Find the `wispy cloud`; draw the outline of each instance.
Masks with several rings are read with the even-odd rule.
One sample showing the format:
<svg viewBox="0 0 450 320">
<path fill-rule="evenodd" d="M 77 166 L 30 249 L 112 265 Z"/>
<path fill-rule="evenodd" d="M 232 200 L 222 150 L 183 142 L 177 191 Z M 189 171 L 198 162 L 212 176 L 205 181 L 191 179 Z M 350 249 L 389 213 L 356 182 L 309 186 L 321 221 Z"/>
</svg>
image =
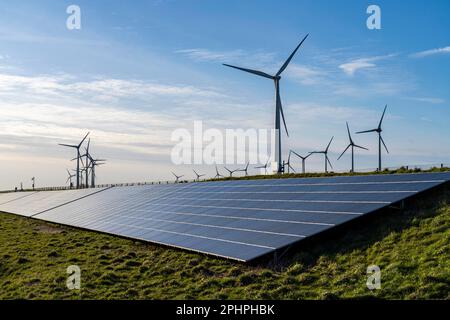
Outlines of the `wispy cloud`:
<svg viewBox="0 0 450 320">
<path fill-rule="evenodd" d="M 421 58 L 434 55 L 447 54 L 449 54 L 450 52 L 450 46 L 446 46 L 446 47 L 430 49 L 428 50 L 418 52 L 410 55 L 411 57 L 416 58 Z"/>
<path fill-rule="evenodd" d="M 286 75 L 294 80 L 298 80 L 301 84 L 308 85 L 312 85 L 320 83 L 323 78 L 326 74 L 325 71 L 321 70 L 317 68 L 303 65 L 292 64 L 286 71 Z"/>
<path fill-rule="evenodd" d="M 184 49 L 175 51 L 175 52 L 195 61 L 200 62 L 200 61 L 222 63 L 237 63 L 241 65 L 246 65 L 256 67 L 264 67 L 268 68 L 273 67 L 276 62 L 275 55 L 274 53 L 262 51 L 258 51 L 250 52 L 240 49 L 224 51 L 215 51 L 203 48 L 194 48 L 192 49 Z"/>
<path fill-rule="evenodd" d="M 391 54 L 387 55 L 378 56 L 362 58 L 355 59 L 343 64 L 339 65 L 339 68 L 343 70 L 347 75 L 352 76 L 356 73 L 356 71 L 364 69 L 372 68 L 376 67 L 375 61 L 376 62 L 382 60 L 384 60 L 396 56 L 396 54 Z"/>
<path fill-rule="evenodd" d="M 406 99 L 409 100 L 415 101 L 428 103 L 435 104 L 441 104 L 445 102 L 445 100 L 440 98 L 430 97 L 411 97 Z"/>
</svg>

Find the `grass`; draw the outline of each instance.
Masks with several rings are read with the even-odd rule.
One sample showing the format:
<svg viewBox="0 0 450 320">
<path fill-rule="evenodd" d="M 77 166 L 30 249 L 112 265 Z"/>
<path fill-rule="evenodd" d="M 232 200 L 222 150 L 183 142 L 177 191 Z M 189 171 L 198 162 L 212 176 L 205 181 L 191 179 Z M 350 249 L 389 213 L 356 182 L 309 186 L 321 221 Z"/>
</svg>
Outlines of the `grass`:
<svg viewBox="0 0 450 320">
<path fill-rule="evenodd" d="M 349 298 L 420 299 L 450 299 L 450 192 L 446 186 L 422 196 L 410 203 L 404 211 L 389 209 L 359 222 L 357 228 L 344 228 L 318 240 L 306 243 L 294 249 L 275 266 L 271 260 L 260 261 L 252 266 L 180 250 L 167 248 L 102 234 L 52 224 L 8 214 L 0 214 L 0 299 L 326 299 Z M 368 290 L 365 284 L 367 279 L 366 267 L 375 264 L 381 268 L 382 289 L 373 291 Z M 81 290 L 70 291 L 66 287 L 66 268 L 70 265 L 78 265 L 81 269 Z"/>
</svg>

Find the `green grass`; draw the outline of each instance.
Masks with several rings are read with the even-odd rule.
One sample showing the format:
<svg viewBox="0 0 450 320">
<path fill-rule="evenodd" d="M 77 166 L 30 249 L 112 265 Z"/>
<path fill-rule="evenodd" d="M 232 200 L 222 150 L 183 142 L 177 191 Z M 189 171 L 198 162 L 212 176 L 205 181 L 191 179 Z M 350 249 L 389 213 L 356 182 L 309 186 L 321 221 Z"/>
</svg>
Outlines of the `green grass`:
<svg viewBox="0 0 450 320">
<path fill-rule="evenodd" d="M 255 265 L 247 265 L 194 253 L 134 241 L 98 233 L 69 228 L 8 214 L 0 214 L 0 299 L 221 299 L 324 299 L 349 298 L 426 299 L 450 299 L 450 191 L 443 187 L 411 202 L 405 211 L 390 209 L 359 222 L 357 227 L 346 228 L 292 249 L 284 259 L 276 265 L 268 259 Z M 381 267 L 382 290 L 370 291 L 365 284 L 367 279 L 366 268 L 373 263 Z M 70 265 L 78 265 L 81 269 L 81 291 L 71 291 L 66 288 L 66 268 Z"/>
</svg>

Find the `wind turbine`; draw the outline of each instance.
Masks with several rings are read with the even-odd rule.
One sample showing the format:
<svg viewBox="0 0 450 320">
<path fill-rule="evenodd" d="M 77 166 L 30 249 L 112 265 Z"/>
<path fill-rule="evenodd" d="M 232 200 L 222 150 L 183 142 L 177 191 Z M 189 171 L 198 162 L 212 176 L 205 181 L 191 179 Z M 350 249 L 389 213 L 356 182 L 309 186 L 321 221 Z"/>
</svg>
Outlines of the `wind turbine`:
<svg viewBox="0 0 450 320">
<path fill-rule="evenodd" d="M 349 128 L 348 122 L 346 122 L 347 129 L 349 140 L 349 144 L 346 148 L 338 158 L 337 160 L 338 160 L 344 155 L 347 150 L 351 147 L 351 172 L 354 173 L 354 147 L 366 150 L 369 150 L 366 148 L 355 144 L 351 136 Z"/>
<path fill-rule="evenodd" d="M 33 177 L 31 178 L 32 184 L 32 188 L 34 191 L 35 187 L 35 177 Z"/>
<path fill-rule="evenodd" d="M 175 183 L 178 183 L 180 178 L 181 178 L 185 175 L 177 176 L 173 171 L 172 173 L 175 177 L 176 178 Z"/>
<path fill-rule="evenodd" d="M 72 181 L 72 178 L 76 176 L 75 174 L 71 174 L 69 170 L 67 169 L 66 168 L 68 175 L 68 179 L 67 177 L 66 183 L 69 182 L 70 182 L 70 187 L 71 189 L 73 185 Z"/>
<path fill-rule="evenodd" d="M 266 175 L 267 173 L 267 168 L 269 164 L 270 159 L 270 157 L 264 165 L 255 167 L 255 169 L 263 169 L 264 167 L 265 173 Z"/>
<path fill-rule="evenodd" d="M 295 169 L 291 166 L 290 161 L 292 150 L 290 150 L 289 153 L 287 162 L 284 162 L 284 167 L 287 166 L 287 173 L 290 173 L 290 170 L 291 168 L 294 173 L 295 171 Z M 283 168 L 283 172 L 286 172 L 285 168 L 284 170 Z"/>
<path fill-rule="evenodd" d="M 305 41 L 309 34 L 307 34 L 291 54 L 284 63 L 275 75 L 270 75 L 266 73 L 261 71 L 244 68 L 239 67 L 227 64 L 223 64 L 223 65 L 260 76 L 266 78 L 270 79 L 274 81 L 275 89 L 276 106 L 275 119 L 275 135 L 276 133 L 275 142 L 275 161 L 277 164 L 277 173 L 281 173 L 283 168 L 282 169 L 281 150 L 281 134 L 280 130 L 281 128 L 280 115 L 283 120 L 284 126 L 287 136 L 289 136 L 286 124 L 280 96 L 280 83 L 281 75 L 286 68 L 289 64 L 291 60 L 304 41 Z"/>
<path fill-rule="evenodd" d="M 382 129 L 381 127 L 382 123 L 387 107 L 387 105 L 386 104 L 381 118 L 377 128 L 369 130 L 357 132 L 355 133 L 358 134 L 364 133 L 377 132 L 378 134 L 378 143 L 379 155 L 378 170 L 380 173 L 382 169 L 381 152 L 381 145 L 382 143 L 387 153 L 389 153 L 389 152 L 383 139 L 381 135 Z"/>
<path fill-rule="evenodd" d="M 234 172 L 240 171 L 238 170 L 240 169 L 231 170 L 226 167 L 223 168 L 229 172 L 229 177 L 232 177 Z"/>
<path fill-rule="evenodd" d="M 96 179 L 95 168 L 97 166 L 104 165 L 106 160 L 104 159 L 93 159 L 90 154 L 89 157 L 90 161 L 91 177 L 91 188 L 94 188 L 95 186 L 95 177 Z"/>
<path fill-rule="evenodd" d="M 224 176 L 220 174 L 218 170 L 217 165 L 215 166 L 216 170 L 216 176 L 213 178 L 217 179 L 221 177 L 223 178 Z"/>
<path fill-rule="evenodd" d="M 198 181 L 201 179 L 199 178 L 206 175 L 204 174 L 198 174 L 194 169 L 193 171 L 197 178 L 197 182 Z"/>
<path fill-rule="evenodd" d="M 312 155 L 312 153 L 307 154 L 309 155 L 303 156 L 302 156 L 296 152 L 292 150 L 291 150 L 293 154 L 294 154 L 302 160 L 302 173 L 305 174 L 305 165 L 306 159 Z"/>
<path fill-rule="evenodd" d="M 249 162 L 247 162 L 246 167 L 244 169 L 236 170 L 238 171 L 245 172 L 245 176 L 249 176 L 248 175 Z"/>
<path fill-rule="evenodd" d="M 80 154 L 80 150 L 79 150 L 81 146 L 89 134 L 89 132 L 88 132 L 78 145 L 60 144 L 59 145 L 67 147 L 75 148 L 77 151 L 77 163 L 76 188 L 79 188 L 80 184 L 80 161 L 81 157 Z"/>
<path fill-rule="evenodd" d="M 324 154 L 325 164 L 325 173 L 328 173 L 327 164 L 328 163 L 332 169 L 333 167 L 328 157 L 328 151 L 331 144 L 334 138 L 333 136 L 324 151 L 314 151 L 309 154 Z"/>
</svg>

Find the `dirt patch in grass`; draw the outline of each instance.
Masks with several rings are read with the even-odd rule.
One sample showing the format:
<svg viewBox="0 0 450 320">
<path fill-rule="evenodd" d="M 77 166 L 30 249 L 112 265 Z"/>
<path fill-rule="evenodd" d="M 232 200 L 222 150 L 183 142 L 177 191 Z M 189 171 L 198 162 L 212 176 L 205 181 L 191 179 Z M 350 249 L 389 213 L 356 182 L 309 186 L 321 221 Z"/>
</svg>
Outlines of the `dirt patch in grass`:
<svg viewBox="0 0 450 320">
<path fill-rule="evenodd" d="M 39 225 L 34 228 L 34 232 L 35 231 L 39 233 L 56 234 L 63 233 L 64 231 L 65 230 L 54 225 L 44 224 L 46 225 Z"/>
</svg>

